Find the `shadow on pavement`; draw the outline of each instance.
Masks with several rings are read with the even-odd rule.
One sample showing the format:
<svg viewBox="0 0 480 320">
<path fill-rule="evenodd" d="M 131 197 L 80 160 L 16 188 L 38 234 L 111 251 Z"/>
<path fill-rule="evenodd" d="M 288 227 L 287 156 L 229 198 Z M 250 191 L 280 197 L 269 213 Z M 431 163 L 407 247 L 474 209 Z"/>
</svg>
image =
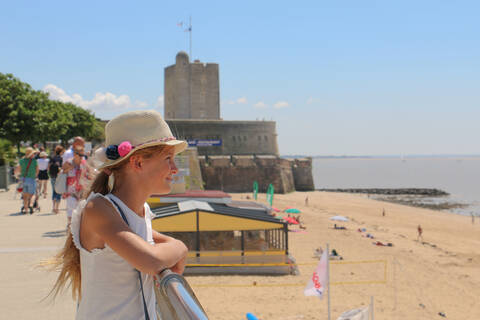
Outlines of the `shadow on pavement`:
<svg viewBox="0 0 480 320">
<path fill-rule="evenodd" d="M 9 214 L 9 216 L 18 216 L 25 215 L 25 214 L 20 212 L 17 212 Z"/>
<path fill-rule="evenodd" d="M 56 231 L 52 231 L 43 233 L 43 237 L 55 238 L 64 237 L 66 236 L 66 230 L 60 230 Z"/>
</svg>

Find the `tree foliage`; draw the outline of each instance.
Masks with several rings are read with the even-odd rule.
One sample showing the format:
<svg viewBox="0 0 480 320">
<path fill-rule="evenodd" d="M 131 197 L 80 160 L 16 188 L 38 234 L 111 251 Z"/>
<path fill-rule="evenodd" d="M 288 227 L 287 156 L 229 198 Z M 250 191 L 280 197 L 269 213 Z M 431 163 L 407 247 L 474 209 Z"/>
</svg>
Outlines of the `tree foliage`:
<svg viewBox="0 0 480 320">
<path fill-rule="evenodd" d="M 50 100 L 47 93 L 32 89 L 30 85 L 21 81 L 11 74 L 4 74 L 0 73 L 0 138 L 4 138 L 17 145 L 22 141 L 42 142 L 50 140 L 59 140 L 66 141 L 75 136 L 82 136 L 88 139 L 102 140 L 103 136 L 103 125 L 100 121 L 96 119 L 92 112 L 84 109 L 73 104 Z"/>
</svg>

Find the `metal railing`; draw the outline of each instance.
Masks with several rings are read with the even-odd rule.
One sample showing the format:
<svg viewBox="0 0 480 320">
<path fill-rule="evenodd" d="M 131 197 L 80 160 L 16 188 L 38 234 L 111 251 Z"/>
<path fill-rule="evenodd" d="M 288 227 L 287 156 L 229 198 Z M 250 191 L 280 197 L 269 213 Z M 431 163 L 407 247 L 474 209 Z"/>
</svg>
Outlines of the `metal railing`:
<svg viewBox="0 0 480 320">
<path fill-rule="evenodd" d="M 154 288 L 157 304 L 157 315 L 160 320 L 209 320 L 203 308 L 189 285 L 183 276 L 166 269 L 157 276 L 155 277 Z"/>
</svg>

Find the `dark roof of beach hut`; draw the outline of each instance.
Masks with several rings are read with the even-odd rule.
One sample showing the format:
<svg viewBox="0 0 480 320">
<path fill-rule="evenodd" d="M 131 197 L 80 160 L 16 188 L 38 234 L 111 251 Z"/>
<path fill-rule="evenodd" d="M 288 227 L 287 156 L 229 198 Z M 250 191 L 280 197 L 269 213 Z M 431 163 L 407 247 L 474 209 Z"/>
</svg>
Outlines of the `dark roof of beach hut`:
<svg viewBox="0 0 480 320">
<path fill-rule="evenodd" d="M 152 227 L 156 230 L 162 232 L 182 232 L 205 231 L 249 230 L 259 230 L 278 229 L 283 228 L 286 223 L 275 218 L 267 213 L 267 211 L 255 209 L 247 209 L 228 206 L 224 204 L 204 202 L 200 201 L 191 200 L 152 209 L 152 211 L 155 216 L 152 221 Z"/>
</svg>

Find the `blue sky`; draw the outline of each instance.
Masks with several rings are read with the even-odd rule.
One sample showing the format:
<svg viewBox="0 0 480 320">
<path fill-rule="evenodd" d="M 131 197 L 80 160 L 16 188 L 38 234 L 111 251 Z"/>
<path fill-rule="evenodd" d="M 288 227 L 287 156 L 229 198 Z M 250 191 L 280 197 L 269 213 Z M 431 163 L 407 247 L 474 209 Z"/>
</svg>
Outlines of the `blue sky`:
<svg viewBox="0 0 480 320">
<path fill-rule="evenodd" d="M 198 1 L 168 2 L 156 1 L 3 1 L 0 5 L 0 72 L 13 74 L 37 89 L 47 90 L 54 98 L 73 101 L 105 119 L 128 110 L 156 108 L 163 113 L 163 68 L 174 63 L 176 53 L 181 50 L 188 51 L 188 34 L 176 24 L 193 16 L 193 59 L 220 64 L 221 114 L 226 120 L 276 120 L 280 154 L 334 155 L 439 154 L 479 154 L 480 120 L 480 20 L 478 16 L 480 5 L 475 1 L 432 1 Z"/>
</svg>

